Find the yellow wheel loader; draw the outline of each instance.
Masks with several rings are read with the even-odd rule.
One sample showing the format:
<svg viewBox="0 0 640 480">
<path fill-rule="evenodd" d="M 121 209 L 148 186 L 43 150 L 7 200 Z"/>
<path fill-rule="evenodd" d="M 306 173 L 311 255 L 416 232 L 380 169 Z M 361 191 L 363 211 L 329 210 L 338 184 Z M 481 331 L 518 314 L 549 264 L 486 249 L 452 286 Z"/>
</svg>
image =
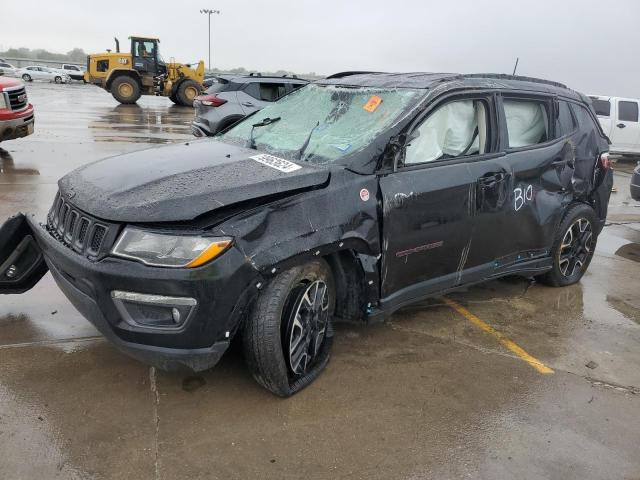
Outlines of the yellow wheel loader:
<svg viewBox="0 0 640 480">
<path fill-rule="evenodd" d="M 87 59 L 87 70 L 84 75 L 85 81 L 99 86 L 112 93 L 113 97 L 123 104 L 133 104 L 143 95 L 152 95 L 167 96 L 175 103 L 179 105 L 192 106 L 194 98 L 200 94 L 203 89 L 202 83 L 204 79 L 204 61 L 199 61 L 195 69 L 190 65 L 172 62 L 165 63 L 159 53 L 159 38 L 131 36 L 131 52 L 120 52 L 119 42 L 116 37 L 116 52 L 107 51 L 103 53 L 89 55 Z"/>
</svg>

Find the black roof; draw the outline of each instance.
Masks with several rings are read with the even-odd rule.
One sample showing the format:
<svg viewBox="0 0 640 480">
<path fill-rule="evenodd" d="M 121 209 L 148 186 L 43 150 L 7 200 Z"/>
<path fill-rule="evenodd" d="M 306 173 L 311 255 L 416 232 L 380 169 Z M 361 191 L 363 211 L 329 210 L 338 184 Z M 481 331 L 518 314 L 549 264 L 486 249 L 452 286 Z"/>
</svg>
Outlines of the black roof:
<svg viewBox="0 0 640 480">
<path fill-rule="evenodd" d="M 324 84 L 362 86 L 385 88 L 400 88 L 431 89 L 439 85 L 446 84 L 452 88 L 456 86 L 478 88 L 490 88 L 535 91 L 546 93 L 552 93 L 583 100 L 584 96 L 560 83 L 536 78 L 503 74 L 481 73 L 468 74 L 416 72 L 402 73 L 370 72 L 342 72 L 330 76 L 316 83 Z"/>
</svg>

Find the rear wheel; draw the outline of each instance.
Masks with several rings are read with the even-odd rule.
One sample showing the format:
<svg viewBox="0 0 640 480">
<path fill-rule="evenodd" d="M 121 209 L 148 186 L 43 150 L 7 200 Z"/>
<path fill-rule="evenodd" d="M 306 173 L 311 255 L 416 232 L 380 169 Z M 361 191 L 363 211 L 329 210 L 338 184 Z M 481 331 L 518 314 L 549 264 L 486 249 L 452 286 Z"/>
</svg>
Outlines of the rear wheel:
<svg viewBox="0 0 640 480">
<path fill-rule="evenodd" d="M 539 277 L 539 280 L 552 286 L 567 286 L 578 282 L 587 270 L 593 256 L 597 239 L 597 218 L 595 212 L 590 206 L 583 204 L 576 204 L 568 210 L 558 229 L 552 249 L 553 267 L 549 272 Z"/>
<path fill-rule="evenodd" d="M 177 100 L 175 103 L 186 106 L 193 106 L 193 101 L 201 92 L 202 88 L 200 84 L 193 80 L 183 80 L 178 86 L 176 91 L 175 96 Z"/>
<path fill-rule="evenodd" d="M 301 266 L 294 267 L 278 275 L 268 284 L 259 297 L 244 326 L 243 333 L 244 354 L 248 365 L 256 381 L 276 395 L 287 397 L 303 389 L 316 379 L 328 363 L 333 339 L 332 319 L 335 306 L 335 288 L 330 268 L 324 260 L 316 260 Z"/>
<path fill-rule="evenodd" d="M 54 79 L 54 81 L 57 85 L 58 84 L 62 83 L 62 78 L 58 76 L 57 75 Z"/>
<path fill-rule="evenodd" d="M 134 104 L 141 97 L 141 91 L 139 83 L 134 79 L 128 76 L 119 76 L 111 83 L 111 92 L 114 98 L 119 102 L 123 104 Z"/>
<path fill-rule="evenodd" d="M 31 76 L 27 74 L 24 74 L 23 73 L 22 78 L 25 82 L 31 82 L 32 80 Z"/>
</svg>

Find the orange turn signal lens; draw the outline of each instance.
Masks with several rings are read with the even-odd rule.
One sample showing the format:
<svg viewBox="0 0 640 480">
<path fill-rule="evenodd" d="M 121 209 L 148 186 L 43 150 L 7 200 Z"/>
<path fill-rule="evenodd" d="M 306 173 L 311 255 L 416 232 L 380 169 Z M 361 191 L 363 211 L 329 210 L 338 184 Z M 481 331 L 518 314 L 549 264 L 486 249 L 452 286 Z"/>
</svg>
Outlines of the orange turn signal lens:
<svg viewBox="0 0 640 480">
<path fill-rule="evenodd" d="M 223 240 L 211 244 L 194 259 L 185 266 L 187 268 L 193 268 L 201 266 L 211 261 L 217 257 L 229 248 L 232 244 L 232 240 Z"/>
</svg>

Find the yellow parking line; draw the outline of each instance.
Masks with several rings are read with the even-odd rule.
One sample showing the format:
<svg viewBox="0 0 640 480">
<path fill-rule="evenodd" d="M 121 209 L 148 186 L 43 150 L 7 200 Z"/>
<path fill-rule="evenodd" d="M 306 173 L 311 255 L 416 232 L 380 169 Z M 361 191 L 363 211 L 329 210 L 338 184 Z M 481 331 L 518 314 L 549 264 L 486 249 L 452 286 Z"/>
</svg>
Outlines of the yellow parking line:
<svg viewBox="0 0 640 480">
<path fill-rule="evenodd" d="M 447 298 L 443 297 L 443 301 L 450 307 L 462 315 L 472 323 L 483 331 L 492 335 L 503 345 L 542 374 L 551 374 L 555 372 L 545 365 L 539 360 L 529 354 L 517 344 L 495 329 L 483 321 L 464 307 L 456 302 Z"/>
</svg>

